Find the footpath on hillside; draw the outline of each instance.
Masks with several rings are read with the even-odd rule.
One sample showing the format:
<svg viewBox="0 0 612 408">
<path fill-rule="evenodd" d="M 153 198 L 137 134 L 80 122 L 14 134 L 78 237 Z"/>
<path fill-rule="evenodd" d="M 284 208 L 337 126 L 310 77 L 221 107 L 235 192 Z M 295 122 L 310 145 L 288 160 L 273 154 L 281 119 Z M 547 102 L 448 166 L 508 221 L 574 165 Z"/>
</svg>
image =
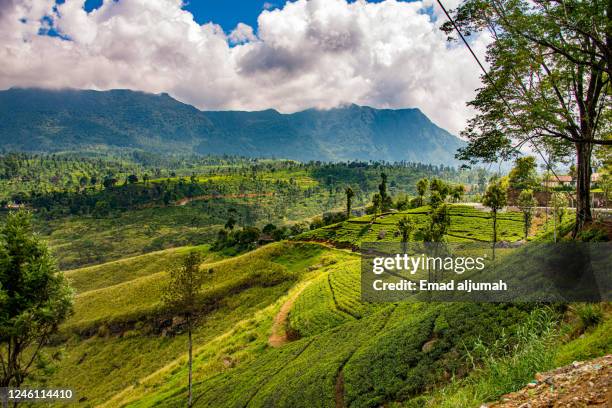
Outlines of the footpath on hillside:
<svg viewBox="0 0 612 408">
<path fill-rule="evenodd" d="M 536 374 L 535 379 L 525 387 L 519 391 L 504 395 L 499 402 L 481 405 L 481 408 L 546 408 L 569 407 L 573 408 L 584 407 L 612 407 L 612 354 L 589 361 L 575 363 L 548 372 Z"/>
<path fill-rule="evenodd" d="M 272 327 L 272 333 L 268 340 L 268 344 L 273 347 L 279 347 L 288 342 L 289 340 L 286 330 L 288 317 L 294 303 L 302 292 L 312 281 L 308 281 L 297 290 L 291 296 L 281 307 L 274 319 Z"/>
<path fill-rule="evenodd" d="M 244 198 L 248 198 L 269 197 L 275 194 L 272 192 L 267 192 L 265 193 L 247 193 L 225 194 L 216 194 L 202 195 L 191 197 L 186 197 L 179 200 L 174 203 L 177 206 L 183 206 L 191 202 L 195 201 L 199 201 L 215 199 L 229 199 Z"/>
</svg>

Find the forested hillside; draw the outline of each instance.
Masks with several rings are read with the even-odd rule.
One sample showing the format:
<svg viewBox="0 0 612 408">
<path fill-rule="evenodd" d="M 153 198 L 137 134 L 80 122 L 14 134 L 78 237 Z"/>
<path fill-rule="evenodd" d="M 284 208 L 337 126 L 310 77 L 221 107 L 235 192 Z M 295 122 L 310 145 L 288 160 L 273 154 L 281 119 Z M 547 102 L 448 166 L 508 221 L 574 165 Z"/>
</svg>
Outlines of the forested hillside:
<svg viewBox="0 0 612 408">
<path fill-rule="evenodd" d="M 354 105 L 328 110 L 310 110 L 289 114 L 282 114 L 274 110 L 255 112 L 232 111 L 204 112 L 175 100 L 166 94 L 155 95 L 125 90 L 116 90 L 103 92 L 69 90 L 55 91 L 35 89 L 12 89 L 0 92 L 0 149 L 51 152 L 70 150 L 138 148 L 154 152 L 196 153 L 206 155 L 235 155 L 324 161 L 359 160 L 414 161 L 437 164 L 454 164 L 456 150 L 464 144 L 456 137 L 435 125 L 419 109 L 382 110 Z"/>
</svg>

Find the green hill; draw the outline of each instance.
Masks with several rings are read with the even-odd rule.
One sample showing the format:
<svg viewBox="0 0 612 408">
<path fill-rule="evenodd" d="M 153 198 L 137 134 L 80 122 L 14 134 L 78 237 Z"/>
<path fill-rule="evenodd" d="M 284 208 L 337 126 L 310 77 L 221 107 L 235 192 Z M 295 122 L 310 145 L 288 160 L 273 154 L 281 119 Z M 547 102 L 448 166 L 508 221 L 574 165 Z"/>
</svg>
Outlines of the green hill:
<svg viewBox="0 0 612 408">
<path fill-rule="evenodd" d="M 398 242 L 397 227 L 398 221 L 405 216 L 409 216 L 414 222 L 416 229 L 424 226 L 427 221 L 429 208 L 421 207 L 404 211 L 388 213 L 380 215 L 374 220 L 373 214 L 350 219 L 341 223 L 331 225 L 312 231 L 305 232 L 295 239 L 302 240 L 323 241 L 346 247 L 357 247 L 363 242 Z M 492 236 L 492 223 L 491 214 L 466 205 L 452 205 L 450 209 L 451 221 L 449 231 L 446 238 L 450 242 L 478 241 L 485 242 L 490 241 Z M 523 238 L 523 221 L 521 212 L 507 212 L 498 214 L 498 240 L 515 241 Z"/>
<path fill-rule="evenodd" d="M 169 266 L 189 250 L 199 250 L 205 258 L 200 270 L 212 272 L 213 278 L 201 295 L 200 317 L 194 335 L 194 387 L 195 407 L 374 407 L 397 404 L 415 407 L 429 397 L 445 400 L 438 390 L 454 378 L 470 377 L 474 363 L 478 363 L 477 347 L 493 350 L 503 347 L 499 359 L 520 342 L 537 304 L 436 303 L 427 302 L 367 304 L 360 300 L 360 254 L 323 243 L 284 240 L 229 259 L 221 259 L 205 247 L 189 247 L 167 250 L 66 272 L 77 289 L 75 313 L 61 329 L 61 339 L 47 352 L 61 356 L 57 369 L 48 379 L 48 384 L 71 384 L 84 406 L 184 407 L 186 391 L 186 337 L 179 318 L 166 314 L 159 304 L 159 289 Z M 609 339 L 599 329 L 561 347 L 563 362 L 577 355 L 589 357 L 611 348 Z M 453 206 L 453 222 L 457 231 L 484 228 L 489 221 L 486 214 L 465 206 Z M 536 370 L 553 360 L 538 359 L 536 363 L 526 362 L 510 384 L 525 384 Z M 501 215 L 502 235 L 511 240 L 521 224 L 513 212 Z M 358 241 L 351 223 L 368 223 L 367 216 L 331 226 L 338 234 Z M 419 221 L 423 208 L 379 218 L 374 228 L 388 228 L 396 217 L 406 215 Z M 534 342 L 545 328 L 535 325 L 529 329 Z M 462 236 L 460 242 L 481 240 L 481 236 Z M 330 227 L 307 232 L 314 239 Z M 453 382 L 452 395 L 457 395 L 461 383 Z M 508 388 L 510 383 L 497 387 L 493 396 Z M 280 334 L 284 341 L 271 341 Z M 387 241 L 397 240 L 391 233 Z M 564 342 L 573 337 L 565 334 Z"/>
<path fill-rule="evenodd" d="M 251 342 L 255 340 L 242 327 L 257 316 L 272 317 L 277 301 L 322 258 L 324 250 L 320 245 L 280 243 L 270 245 L 238 257 L 217 261 L 202 247 L 173 249 L 71 271 L 66 273 L 77 289 L 74 315 L 61 329 L 61 336 L 57 340 L 57 345 L 48 350 L 50 355 L 62 356 L 57 369 L 48 379 L 49 384 L 70 384 L 87 406 L 100 404 L 129 385 L 136 384 L 149 375 L 182 357 L 185 351 L 185 337 L 179 320 L 165 314 L 160 308 L 160 288 L 168 266 L 181 254 L 191 250 L 201 251 L 207 261 L 201 266 L 203 270 L 213 269 L 213 279 L 201 297 L 203 315 L 194 334 L 194 341 L 197 348 L 236 332 L 236 340 Z M 267 340 L 267 333 L 261 333 L 262 339 Z M 119 275 L 109 281 L 106 277 Z M 220 364 L 219 360 L 210 363 Z"/>
<path fill-rule="evenodd" d="M 166 94 L 155 95 L 125 90 L 96 91 L 21 89 L 0 90 L 0 150 L 48 151 L 83 150 L 98 148 L 137 148 L 149 151 L 168 153 L 230 154 L 252 157 L 276 157 L 303 160 L 367 160 L 408 161 L 449 165 L 455 163 L 454 153 L 464 142 L 434 124 L 419 109 L 383 110 L 353 105 L 329 110 L 309 110 L 292 114 L 282 114 L 273 110 L 254 112 L 233 111 L 215 112 L 204 112 L 175 100 Z"/>
</svg>

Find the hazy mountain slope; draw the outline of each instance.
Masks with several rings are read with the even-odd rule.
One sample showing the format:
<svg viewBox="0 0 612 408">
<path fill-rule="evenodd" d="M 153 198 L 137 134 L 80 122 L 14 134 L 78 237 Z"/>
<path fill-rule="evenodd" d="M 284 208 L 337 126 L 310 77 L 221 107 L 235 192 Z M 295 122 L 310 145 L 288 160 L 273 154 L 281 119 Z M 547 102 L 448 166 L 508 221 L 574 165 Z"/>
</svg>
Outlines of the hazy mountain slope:
<svg viewBox="0 0 612 408">
<path fill-rule="evenodd" d="M 382 110 L 354 105 L 324 111 L 312 109 L 292 114 L 282 114 L 274 110 L 254 112 L 231 111 L 203 112 L 189 105 L 178 102 L 166 94 L 156 95 L 125 90 L 99 91 L 20 89 L 0 90 L 0 150 L 54 151 L 84 149 L 96 146 L 142 149 L 159 152 L 195 152 L 203 154 L 229 154 L 256 157 L 273 157 L 303 160 L 404 160 L 446 164 L 454 162 L 454 152 L 463 144 L 459 139 L 434 124 L 418 109 Z"/>
</svg>

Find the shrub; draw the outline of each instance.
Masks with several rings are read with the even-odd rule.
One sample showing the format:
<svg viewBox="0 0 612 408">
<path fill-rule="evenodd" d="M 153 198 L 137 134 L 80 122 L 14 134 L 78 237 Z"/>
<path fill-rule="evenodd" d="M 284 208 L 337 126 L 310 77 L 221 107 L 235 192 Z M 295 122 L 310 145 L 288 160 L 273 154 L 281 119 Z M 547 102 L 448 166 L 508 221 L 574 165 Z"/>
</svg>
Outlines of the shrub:
<svg viewBox="0 0 612 408">
<path fill-rule="evenodd" d="M 583 230 L 578 234 L 577 239 L 586 242 L 606 242 L 609 240 L 606 232 L 604 229 L 593 226 L 593 227 Z"/>
<path fill-rule="evenodd" d="M 581 333 L 587 330 L 592 327 L 599 325 L 603 320 L 604 316 L 604 312 L 599 304 L 585 303 L 579 303 L 572 306 L 571 309 L 572 311 L 578 319 L 579 323 L 579 328 Z"/>
</svg>

